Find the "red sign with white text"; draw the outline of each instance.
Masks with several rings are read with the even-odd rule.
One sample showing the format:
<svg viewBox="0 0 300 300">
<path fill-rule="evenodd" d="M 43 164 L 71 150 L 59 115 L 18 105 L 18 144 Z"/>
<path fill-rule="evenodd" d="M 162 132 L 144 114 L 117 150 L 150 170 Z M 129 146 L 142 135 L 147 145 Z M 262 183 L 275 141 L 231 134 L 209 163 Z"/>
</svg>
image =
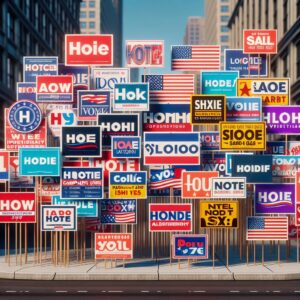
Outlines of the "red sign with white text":
<svg viewBox="0 0 300 300">
<path fill-rule="evenodd" d="M 277 30 L 254 30 L 250 29 L 252 30 L 243 30 L 243 53 L 262 54 L 260 53 L 269 54 L 276 54 L 277 52 Z"/>
<path fill-rule="evenodd" d="M 35 193 L 23 192 L 16 193 L 6 192 L 2 192 L 0 195 L 0 223 L 36 223 L 36 210 Z"/>
<path fill-rule="evenodd" d="M 132 233 L 95 233 L 95 259 L 133 259 L 133 240 Z"/>
<path fill-rule="evenodd" d="M 5 109 L 5 147 L 7 151 L 13 152 L 17 152 L 20 147 L 28 147 L 32 148 L 45 147 L 47 146 L 47 129 L 45 119 L 43 119 L 39 127 L 35 131 L 28 133 L 21 133 L 17 131 L 11 127 L 8 121 L 8 109 Z"/>
<path fill-rule="evenodd" d="M 88 65 L 109 66 L 113 66 L 113 35 L 103 35 L 95 34 L 91 35 L 79 34 L 66 34 L 65 37 L 65 65 L 80 65 L 84 66 Z"/>
<path fill-rule="evenodd" d="M 295 206 L 296 211 L 295 214 L 295 226 L 298 226 L 296 227 L 300 226 L 300 203 L 296 203 Z"/>
</svg>

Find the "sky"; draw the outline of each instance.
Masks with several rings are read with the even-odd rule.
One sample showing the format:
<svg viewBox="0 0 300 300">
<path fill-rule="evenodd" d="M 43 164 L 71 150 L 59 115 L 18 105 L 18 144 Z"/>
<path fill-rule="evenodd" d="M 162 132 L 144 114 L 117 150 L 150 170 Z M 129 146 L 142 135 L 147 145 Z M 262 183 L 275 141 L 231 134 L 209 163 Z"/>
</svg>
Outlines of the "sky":
<svg viewBox="0 0 300 300">
<path fill-rule="evenodd" d="M 182 45 L 188 16 L 204 16 L 204 0 L 123 0 L 123 7 L 124 11 L 123 20 L 123 45 L 125 45 L 125 40 L 144 39 L 165 40 L 165 68 L 152 68 L 150 73 L 168 73 L 171 71 L 170 64 L 170 59 L 171 45 Z M 123 62 L 125 61 L 123 55 Z"/>
</svg>

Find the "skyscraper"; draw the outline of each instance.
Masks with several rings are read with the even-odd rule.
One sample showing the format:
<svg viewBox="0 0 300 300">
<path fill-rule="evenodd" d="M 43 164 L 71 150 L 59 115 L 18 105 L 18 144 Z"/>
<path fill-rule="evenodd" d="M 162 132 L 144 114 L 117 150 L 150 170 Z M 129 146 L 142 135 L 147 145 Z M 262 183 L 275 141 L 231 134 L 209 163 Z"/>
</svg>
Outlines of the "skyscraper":
<svg viewBox="0 0 300 300">
<path fill-rule="evenodd" d="M 205 43 L 205 18 L 200 16 L 191 16 L 193 17 L 189 17 L 186 25 L 186 29 L 184 39 L 184 44 L 191 45 L 200 45 Z"/>
</svg>

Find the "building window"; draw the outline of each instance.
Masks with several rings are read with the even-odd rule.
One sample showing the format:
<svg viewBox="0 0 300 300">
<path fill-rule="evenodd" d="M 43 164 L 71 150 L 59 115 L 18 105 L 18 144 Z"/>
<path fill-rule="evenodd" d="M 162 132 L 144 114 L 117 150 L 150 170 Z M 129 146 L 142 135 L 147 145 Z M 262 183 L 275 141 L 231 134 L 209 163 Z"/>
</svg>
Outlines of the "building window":
<svg viewBox="0 0 300 300">
<path fill-rule="evenodd" d="M 229 16 L 221 16 L 221 22 L 228 22 L 229 18 Z"/>
<path fill-rule="evenodd" d="M 228 36 L 221 36 L 221 39 L 220 37 L 221 42 L 228 42 L 229 40 Z"/>
<path fill-rule="evenodd" d="M 258 27 L 260 30 L 261 26 L 261 14 L 262 16 L 261 11 L 262 11 L 261 7 L 262 3 L 261 0 L 258 0 L 258 12 L 259 10 L 258 17 Z"/>
<path fill-rule="evenodd" d="M 283 7 L 283 29 L 285 33 L 288 29 L 288 1 L 286 0 L 284 0 Z"/>
<path fill-rule="evenodd" d="M 277 29 L 278 25 L 277 27 L 278 23 L 277 25 L 277 0 L 273 0 L 273 11 L 274 9 L 273 18 L 274 28 Z"/>
<path fill-rule="evenodd" d="M 95 18 L 95 12 L 94 11 L 90 11 L 89 14 L 90 19 L 91 18 Z"/>
<path fill-rule="evenodd" d="M 252 27 L 254 30 L 255 26 L 255 1 L 253 1 L 252 6 Z"/>
<path fill-rule="evenodd" d="M 296 47 L 297 47 L 297 78 L 300 78 L 300 42 L 299 42 Z"/>
<path fill-rule="evenodd" d="M 229 12 L 229 7 L 225 5 L 221 5 L 221 11 L 222 13 Z"/>
<path fill-rule="evenodd" d="M 13 41 L 15 41 L 15 18 L 12 14 L 12 13 L 8 11 L 7 16 L 7 34 L 8 38 L 12 40 Z"/>
<path fill-rule="evenodd" d="M 94 8 L 95 6 L 95 1 L 89 1 L 89 6 L 90 8 Z"/>
<path fill-rule="evenodd" d="M 269 0 L 264 0 L 266 1 L 265 8 L 265 28 L 268 28 L 269 26 Z"/>
<path fill-rule="evenodd" d="M 86 22 L 80 22 L 80 28 L 81 28 L 85 29 L 86 27 Z"/>
<path fill-rule="evenodd" d="M 276 61 L 272 64 L 271 68 L 272 74 L 273 77 L 277 77 L 277 61 Z"/>
<path fill-rule="evenodd" d="M 289 57 L 287 52 L 282 59 L 283 59 L 283 76 L 286 77 L 287 77 L 289 72 L 288 68 L 289 69 L 288 59 Z"/>
<path fill-rule="evenodd" d="M 229 28 L 226 26 L 222 25 L 221 28 L 221 32 L 229 32 Z"/>
<path fill-rule="evenodd" d="M 9 56 L 7 59 L 7 85 L 10 89 L 14 88 L 15 84 L 15 64 L 13 60 Z"/>
<path fill-rule="evenodd" d="M 95 22 L 89 22 L 89 28 L 94 29 L 95 27 Z"/>
<path fill-rule="evenodd" d="M 86 18 L 86 12 L 80 12 L 80 18 Z"/>
<path fill-rule="evenodd" d="M 84 1 L 80 3 L 80 7 L 82 8 L 86 8 L 86 2 Z"/>
</svg>

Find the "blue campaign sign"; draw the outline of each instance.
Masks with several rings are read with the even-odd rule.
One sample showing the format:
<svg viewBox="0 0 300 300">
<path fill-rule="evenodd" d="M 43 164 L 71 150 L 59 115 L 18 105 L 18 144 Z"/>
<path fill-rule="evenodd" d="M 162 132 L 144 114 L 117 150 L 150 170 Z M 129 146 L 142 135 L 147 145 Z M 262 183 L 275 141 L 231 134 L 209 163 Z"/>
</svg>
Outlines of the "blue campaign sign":
<svg viewBox="0 0 300 300">
<path fill-rule="evenodd" d="M 197 234 L 199 235 L 193 234 L 195 235 L 173 235 L 173 256 L 172 254 L 173 259 L 187 259 L 191 258 L 202 259 L 207 259 L 208 257 L 208 235 L 204 234 L 204 235 Z"/>
<path fill-rule="evenodd" d="M 23 59 L 23 81 L 26 82 L 36 82 L 36 76 L 39 75 L 58 75 L 58 57 L 43 57 L 33 56 L 35 57 L 24 56 Z"/>
<path fill-rule="evenodd" d="M 242 49 L 225 49 L 225 71 L 239 71 L 240 77 L 257 76 L 267 76 L 267 58 L 265 54 L 244 54 Z"/>
<path fill-rule="evenodd" d="M 232 177 L 246 177 L 247 183 L 272 183 L 272 155 L 233 155 L 232 158 Z"/>
<path fill-rule="evenodd" d="M 84 90 L 86 91 L 78 91 L 78 119 L 81 120 L 97 120 L 97 115 L 103 113 L 110 113 L 110 92 L 108 91 L 88 90 Z"/>
<path fill-rule="evenodd" d="M 201 164 L 200 164 L 202 172 L 203 171 L 218 171 L 220 176 L 224 176 L 225 174 L 225 153 L 202 153 L 201 156 Z"/>
<path fill-rule="evenodd" d="M 266 152 L 265 150 L 264 154 L 280 154 L 284 155 L 286 150 L 285 141 L 267 141 L 266 144 Z"/>
<path fill-rule="evenodd" d="M 201 150 L 206 151 L 216 151 L 220 150 L 220 139 L 219 132 L 200 132 L 200 136 Z"/>
<path fill-rule="evenodd" d="M 19 172 L 21 176 L 60 176 L 60 168 L 61 164 L 60 153 L 60 149 L 55 147 L 50 147 L 46 148 L 19 148 Z"/>
<path fill-rule="evenodd" d="M 116 83 L 114 87 L 114 92 L 113 107 L 114 111 L 149 111 L 149 83 Z"/>
<path fill-rule="evenodd" d="M 61 184 L 61 199 L 99 199 L 103 198 L 103 168 L 94 168 L 82 167 L 78 168 L 72 167 L 62 167 Z"/>
<path fill-rule="evenodd" d="M 225 161 L 226 171 L 225 169 L 226 175 L 232 175 L 232 157 L 235 155 L 253 155 L 253 153 L 226 153 L 225 156 Z"/>
<path fill-rule="evenodd" d="M 205 94 L 215 95 L 236 96 L 237 94 L 237 80 L 239 76 L 239 72 L 235 71 L 202 71 L 201 74 L 200 79 L 201 93 L 205 95 Z"/>
<path fill-rule="evenodd" d="M 112 157 L 115 158 L 140 158 L 141 156 L 141 138 L 139 137 L 114 136 L 113 138 L 112 136 L 112 147 L 111 145 L 112 153 Z"/>
<path fill-rule="evenodd" d="M 136 200 L 130 199 L 126 200 L 120 199 L 105 199 L 100 201 L 100 222 L 103 224 L 136 224 L 137 204 Z"/>
<path fill-rule="evenodd" d="M 87 200 L 83 199 L 79 200 L 61 199 L 59 195 L 56 195 L 52 196 L 52 205 L 57 205 L 68 206 L 66 205 L 76 206 L 77 210 L 77 216 L 80 217 L 98 217 L 98 201 L 96 200 Z"/>
<path fill-rule="evenodd" d="M 262 102 L 261 97 L 226 97 L 226 121 L 235 121 L 254 122 L 261 121 L 262 119 Z"/>
<path fill-rule="evenodd" d="M 17 85 L 17 101 L 23 100 L 27 100 L 36 101 L 36 83 L 29 82 L 18 82 Z"/>
</svg>

